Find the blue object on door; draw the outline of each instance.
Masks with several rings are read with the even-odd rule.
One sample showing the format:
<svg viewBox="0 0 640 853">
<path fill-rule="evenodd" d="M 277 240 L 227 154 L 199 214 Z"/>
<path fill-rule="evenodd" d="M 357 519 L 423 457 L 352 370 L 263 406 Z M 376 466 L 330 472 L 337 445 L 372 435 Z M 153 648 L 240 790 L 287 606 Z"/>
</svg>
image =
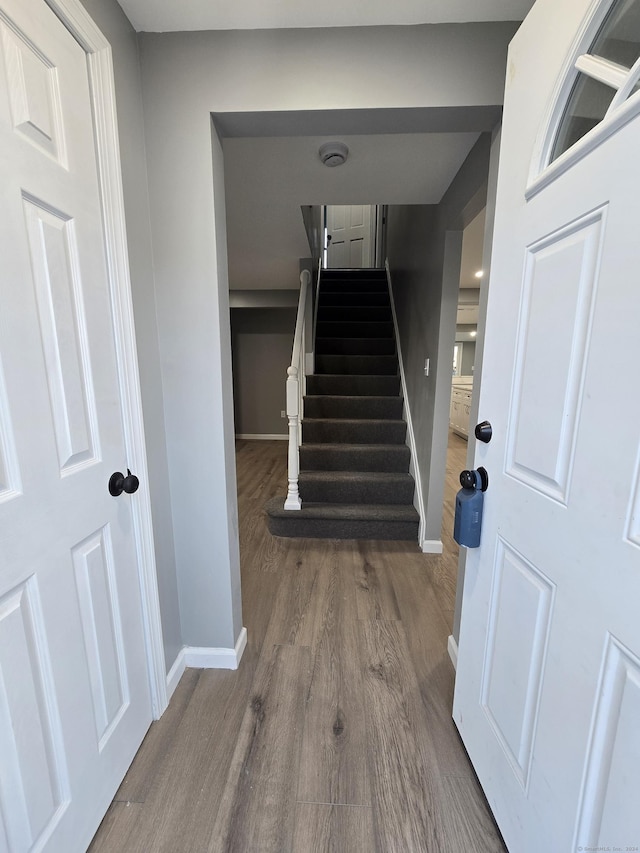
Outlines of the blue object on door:
<svg viewBox="0 0 640 853">
<path fill-rule="evenodd" d="M 480 543 L 484 497 L 484 492 L 488 487 L 488 476 L 484 467 L 473 471 L 463 471 L 460 476 L 462 488 L 456 495 L 456 499 L 453 538 L 459 545 L 470 548 L 479 547 Z"/>
</svg>

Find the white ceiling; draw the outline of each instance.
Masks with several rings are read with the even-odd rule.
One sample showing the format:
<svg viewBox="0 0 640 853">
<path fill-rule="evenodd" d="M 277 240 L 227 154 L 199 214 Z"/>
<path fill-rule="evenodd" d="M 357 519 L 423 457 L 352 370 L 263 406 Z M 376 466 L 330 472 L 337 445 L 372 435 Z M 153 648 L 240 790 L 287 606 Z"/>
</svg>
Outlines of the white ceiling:
<svg viewBox="0 0 640 853">
<path fill-rule="evenodd" d="M 136 30 L 150 32 L 233 29 L 263 29 L 395 25 L 497 21 L 522 21 L 533 4 L 533 0 L 393 0 L 322 0 L 199 0 L 118 0 Z"/>
</svg>

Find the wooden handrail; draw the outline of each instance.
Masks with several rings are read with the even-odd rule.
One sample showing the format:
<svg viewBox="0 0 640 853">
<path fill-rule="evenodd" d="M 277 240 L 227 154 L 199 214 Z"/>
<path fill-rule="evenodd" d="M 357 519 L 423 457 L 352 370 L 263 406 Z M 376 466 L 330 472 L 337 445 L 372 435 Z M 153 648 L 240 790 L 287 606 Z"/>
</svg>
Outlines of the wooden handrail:
<svg viewBox="0 0 640 853">
<path fill-rule="evenodd" d="M 304 339 L 306 307 L 311 281 L 311 273 L 305 269 L 300 276 L 300 293 L 293 344 L 291 364 L 287 371 L 286 390 L 286 406 L 289 434 L 288 457 L 288 489 L 284 509 L 289 510 L 300 510 L 302 506 L 298 490 L 299 468 L 299 446 L 301 442 L 302 400 L 304 390 L 305 364 Z"/>
</svg>

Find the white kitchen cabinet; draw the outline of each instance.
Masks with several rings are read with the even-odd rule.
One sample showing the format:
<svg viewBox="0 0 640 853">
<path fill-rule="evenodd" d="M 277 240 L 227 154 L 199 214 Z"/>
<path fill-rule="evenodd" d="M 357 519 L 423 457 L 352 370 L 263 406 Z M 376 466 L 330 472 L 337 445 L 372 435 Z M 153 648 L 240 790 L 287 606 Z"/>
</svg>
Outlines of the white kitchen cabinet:
<svg viewBox="0 0 640 853">
<path fill-rule="evenodd" d="M 472 389 L 467 386 L 463 386 L 453 385 L 452 389 L 450 411 L 450 428 L 455 432 L 465 438 L 468 438 L 470 425 L 470 413 Z"/>
</svg>

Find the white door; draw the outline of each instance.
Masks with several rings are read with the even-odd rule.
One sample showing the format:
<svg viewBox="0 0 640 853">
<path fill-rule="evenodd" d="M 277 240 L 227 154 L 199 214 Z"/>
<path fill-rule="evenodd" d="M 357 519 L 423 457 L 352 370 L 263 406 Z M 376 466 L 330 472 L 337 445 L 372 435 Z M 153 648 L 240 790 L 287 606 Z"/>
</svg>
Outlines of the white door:
<svg viewBox="0 0 640 853">
<path fill-rule="evenodd" d="M 152 720 L 131 506 L 137 495 L 110 496 L 107 487 L 111 473 L 127 467 L 106 266 L 86 54 L 43 0 L 0 0 L 0 471 L 0 851 L 84 851 Z"/>
<path fill-rule="evenodd" d="M 640 142 L 640 103 L 636 94 L 548 168 L 536 163 L 554 98 L 564 107 L 575 75 L 554 95 L 573 54 L 586 53 L 611 0 L 597 8 L 598 19 L 585 26 L 592 0 L 539 0 L 512 44 L 509 59 L 479 418 L 493 423 L 493 440 L 476 448 L 475 465 L 484 465 L 490 475 L 480 549 L 468 551 L 453 715 L 510 852 L 519 853 L 591 850 L 637 850 L 640 846 L 640 474 L 640 400 L 635 369 L 640 311 L 640 184 L 637 167 Z M 615 86 L 603 108 L 601 88 L 581 81 L 566 115 L 567 142 L 592 126 L 615 95 Z M 620 47 L 622 30 L 626 51 L 640 55 L 640 28 L 626 24 L 608 45 Z M 612 65 L 589 59 L 580 62 L 600 71 Z"/>
<path fill-rule="evenodd" d="M 372 227 L 375 228 L 375 213 L 370 205 L 332 205 L 327 207 L 327 228 L 330 239 L 328 249 L 328 268 L 371 268 L 374 264 L 374 241 L 372 237 Z"/>
</svg>

